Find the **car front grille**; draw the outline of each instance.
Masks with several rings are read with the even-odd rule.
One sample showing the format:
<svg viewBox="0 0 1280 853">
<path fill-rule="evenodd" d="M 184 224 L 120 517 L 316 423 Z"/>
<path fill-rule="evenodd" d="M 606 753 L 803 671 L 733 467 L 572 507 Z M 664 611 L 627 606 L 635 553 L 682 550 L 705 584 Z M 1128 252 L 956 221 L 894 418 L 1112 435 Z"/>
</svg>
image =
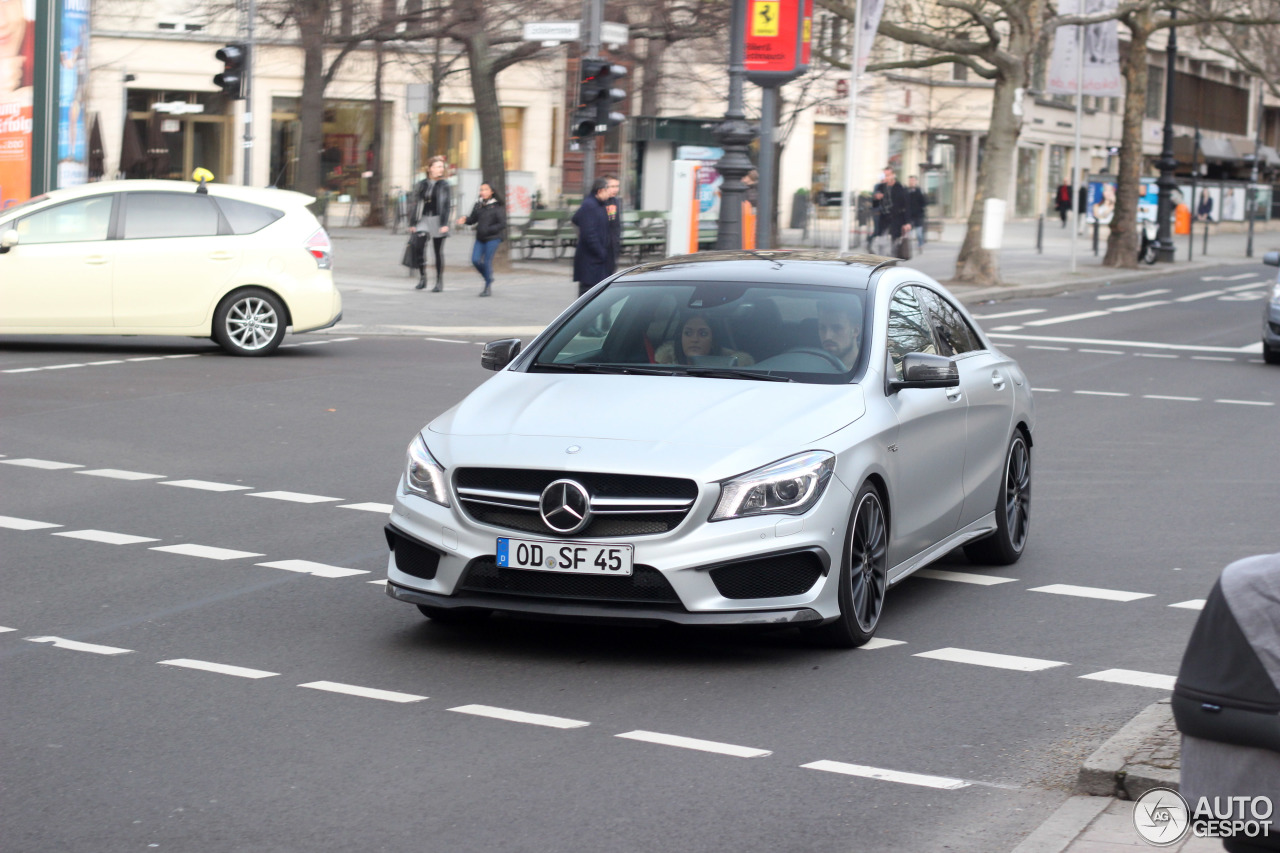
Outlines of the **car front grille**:
<svg viewBox="0 0 1280 853">
<path fill-rule="evenodd" d="M 633 566 L 633 574 L 628 577 L 589 575 L 499 567 L 492 555 L 474 559 L 468 565 L 457 587 L 459 591 L 564 600 L 630 604 L 669 605 L 682 609 L 679 598 L 665 577 L 653 567 L 639 565 Z"/>
<path fill-rule="evenodd" d="M 823 563 L 815 552 L 798 552 L 782 555 L 755 559 L 726 565 L 711 569 L 709 573 L 717 589 L 724 598 L 737 599 L 771 598 L 803 594 L 811 589 L 824 572 Z"/>
<path fill-rule="evenodd" d="M 611 538 L 663 533 L 674 529 L 686 517 L 698 494 L 698 486 L 694 481 L 680 478 L 602 473 L 490 468 L 461 468 L 456 472 L 455 485 L 462 510 L 474 521 L 541 536 L 562 536 L 543 522 L 538 507 L 540 497 L 547 484 L 560 479 L 572 479 L 584 486 L 590 496 L 592 517 L 585 529 L 574 532 L 573 537 Z"/>
</svg>

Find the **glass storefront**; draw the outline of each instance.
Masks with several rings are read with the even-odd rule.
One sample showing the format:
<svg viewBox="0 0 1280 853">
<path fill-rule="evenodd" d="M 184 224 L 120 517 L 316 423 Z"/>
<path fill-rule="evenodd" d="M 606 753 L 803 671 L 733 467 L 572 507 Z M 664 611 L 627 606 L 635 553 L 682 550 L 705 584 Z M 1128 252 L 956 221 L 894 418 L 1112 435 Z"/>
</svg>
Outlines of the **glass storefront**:
<svg viewBox="0 0 1280 853">
<path fill-rule="evenodd" d="M 843 188 L 843 155 L 845 135 L 845 126 L 841 124 L 830 124 L 816 123 L 814 127 L 813 147 L 812 184 L 811 189 L 814 194 L 825 191 L 841 192 Z"/>
<path fill-rule="evenodd" d="M 208 168 L 215 176 L 215 180 L 225 181 L 232 173 L 233 133 L 229 100 L 221 93 L 164 91 L 129 89 L 126 94 L 128 125 L 119 148 L 121 158 L 117 166 L 121 177 L 188 180 L 196 167 Z"/>
<path fill-rule="evenodd" d="M 366 180 L 362 174 L 371 167 L 374 118 L 373 102 L 325 99 L 324 106 L 321 170 L 323 187 L 331 192 L 361 196 L 366 194 Z M 271 146 L 271 177 L 273 185 L 313 193 L 314 189 L 296 187 L 297 151 L 300 136 L 299 97 L 273 97 L 272 103 Z M 393 110 L 390 103 L 384 106 L 384 140 Z"/>
<path fill-rule="evenodd" d="M 419 115 L 420 124 L 418 162 L 423 164 L 432 156 L 443 155 L 452 170 L 481 168 L 481 157 L 478 124 L 474 110 L 469 106 L 441 105 L 437 115 L 437 141 L 430 140 L 429 114 Z M 522 169 L 522 149 L 524 108 L 502 107 L 503 137 L 503 150 L 505 167 L 509 172 Z"/>
<path fill-rule="evenodd" d="M 924 172 L 922 179 L 923 188 L 937 216 L 948 217 L 957 216 L 955 194 L 957 170 L 957 145 L 950 135 L 937 134 L 933 136 L 930 148 L 929 161 L 931 168 Z"/>
</svg>

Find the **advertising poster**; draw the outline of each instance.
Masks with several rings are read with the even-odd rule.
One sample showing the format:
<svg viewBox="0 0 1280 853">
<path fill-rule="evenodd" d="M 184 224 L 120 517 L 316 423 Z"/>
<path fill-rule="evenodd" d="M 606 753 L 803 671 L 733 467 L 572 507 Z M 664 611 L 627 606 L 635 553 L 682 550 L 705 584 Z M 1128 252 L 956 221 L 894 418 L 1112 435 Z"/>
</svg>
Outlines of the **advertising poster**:
<svg viewBox="0 0 1280 853">
<path fill-rule="evenodd" d="M 1254 217 L 1255 221 L 1262 221 L 1271 219 L 1272 199 L 1272 187 L 1269 185 L 1255 185 L 1255 197 L 1254 208 L 1256 212 Z"/>
<path fill-rule="evenodd" d="M 717 220 L 719 216 L 720 186 L 723 180 L 716 168 L 720 159 L 723 155 L 723 149 L 716 147 L 692 146 L 685 145 L 677 148 L 676 159 L 698 161 L 701 166 L 698 171 L 699 220 Z"/>
<path fill-rule="evenodd" d="M 1225 186 L 1222 191 L 1222 203 L 1220 221 L 1244 221 L 1247 198 L 1246 188 L 1239 186 Z"/>
<path fill-rule="evenodd" d="M 86 107 L 89 37 L 89 0 L 64 0 L 61 19 L 61 31 L 59 47 L 57 137 L 57 186 L 65 187 L 86 183 L 88 174 L 87 161 L 88 140 Z"/>
<path fill-rule="evenodd" d="M 1158 217 L 1159 189 L 1154 181 L 1143 181 L 1140 185 L 1140 193 L 1138 201 L 1138 219 L 1144 221 L 1156 221 Z"/>
<path fill-rule="evenodd" d="M 1105 225 L 1110 224 L 1113 217 L 1116 200 L 1116 184 L 1112 182 L 1096 182 L 1089 182 L 1088 206 L 1086 216 L 1086 222 Z"/>
<path fill-rule="evenodd" d="M 33 89 L 35 58 L 35 0 L 0 0 L 0 210 L 27 199 L 30 195 L 33 121 Z"/>
<path fill-rule="evenodd" d="M 1220 221 L 1221 211 L 1221 188 L 1217 186 L 1201 186 L 1198 190 L 1196 201 L 1193 210 L 1195 220 L 1199 222 L 1208 222 L 1215 223 Z"/>
<path fill-rule="evenodd" d="M 1116 19 L 1083 26 L 1063 26 L 1056 30 L 1046 88 L 1050 94 L 1076 94 L 1078 72 L 1082 72 L 1083 93 L 1087 95 L 1119 97 L 1124 94 L 1124 83 L 1119 61 L 1118 25 Z M 1116 0 L 1062 0 L 1058 7 L 1062 14 L 1080 14 L 1087 15 L 1114 11 L 1117 5 Z"/>
</svg>

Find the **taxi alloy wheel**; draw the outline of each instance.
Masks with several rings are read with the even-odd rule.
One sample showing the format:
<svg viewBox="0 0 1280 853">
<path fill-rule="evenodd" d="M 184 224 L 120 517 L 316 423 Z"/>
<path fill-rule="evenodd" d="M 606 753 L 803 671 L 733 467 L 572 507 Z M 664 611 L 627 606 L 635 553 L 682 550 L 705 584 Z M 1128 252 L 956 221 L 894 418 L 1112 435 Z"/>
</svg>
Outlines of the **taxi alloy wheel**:
<svg viewBox="0 0 1280 853">
<path fill-rule="evenodd" d="M 284 308 L 278 297 L 265 290 L 257 288 L 248 288 L 234 292 L 224 299 L 215 313 L 213 333 L 215 340 L 230 354 L 240 356 L 261 356 L 269 354 L 278 347 L 285 333 L 287 322 Z"/>
</svg>

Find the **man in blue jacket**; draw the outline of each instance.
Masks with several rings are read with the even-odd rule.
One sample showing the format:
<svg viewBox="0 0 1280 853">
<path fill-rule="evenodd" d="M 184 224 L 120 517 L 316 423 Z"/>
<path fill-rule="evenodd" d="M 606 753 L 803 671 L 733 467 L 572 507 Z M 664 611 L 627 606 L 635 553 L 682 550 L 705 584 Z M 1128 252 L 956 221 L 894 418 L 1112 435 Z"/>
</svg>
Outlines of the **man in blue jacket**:
<svg viewBox="0 0 1280 853">
<path fill-rule="evenodd" d="M 572 218 L 579 231 L 574 258 L 573 276 L 579 287 L 579 295 L 584 294 L 600 281 L 612 274 L 616 268 L 617 251 L 607 209 L 610 198 L 609 181 L 604 178 L 598 178 L 592 184 L 591 191 Z"/>
</svg>

